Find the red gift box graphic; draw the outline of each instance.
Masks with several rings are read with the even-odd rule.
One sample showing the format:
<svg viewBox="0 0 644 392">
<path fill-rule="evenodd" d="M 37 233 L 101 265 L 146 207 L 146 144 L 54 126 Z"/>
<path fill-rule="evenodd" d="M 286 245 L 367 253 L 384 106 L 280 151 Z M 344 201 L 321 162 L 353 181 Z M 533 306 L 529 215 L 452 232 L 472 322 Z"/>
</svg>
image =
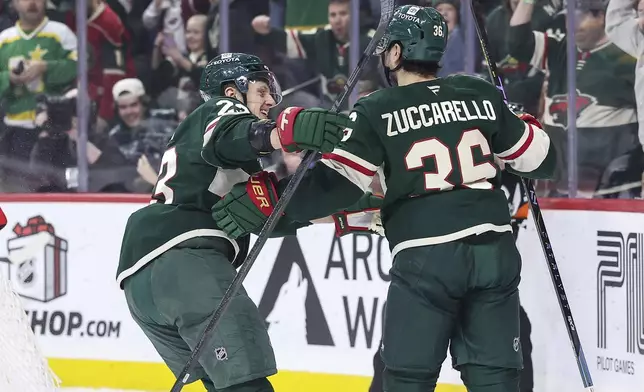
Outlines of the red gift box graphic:
<svg viewBox="0 0 644 392">
<path fill-rule="evenodd" d="M 53 226 L 45 221 L 42 216 L 36 216 L 28 219 L 27 224 L 23 226 L 18 223 L 12 228 L 17 238 L 9 239 L 7 243 L 10 265 L 9 275 L 14 284 L 17 293 L 24 297 L 40 301 L 47 302 L 66 294 L 67 290 L 67 241 L 57 236 Z"/>
</svg>

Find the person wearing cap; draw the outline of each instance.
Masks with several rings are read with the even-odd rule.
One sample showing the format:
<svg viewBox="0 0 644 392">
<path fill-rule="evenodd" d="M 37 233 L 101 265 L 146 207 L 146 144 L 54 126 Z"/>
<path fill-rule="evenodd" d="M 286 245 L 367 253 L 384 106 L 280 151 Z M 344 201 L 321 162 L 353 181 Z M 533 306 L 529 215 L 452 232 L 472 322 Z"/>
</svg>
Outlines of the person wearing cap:
<svg viewBox="0 0 644 392">
<path fill-rule="evenodd" d="M 134 128 L 142 121 L 145 108 L 144 102 L 146 95 L 145 88 L 140 80 L 135 78 L 127 78 L 119 81 L 113 86 L 112 95 L 116 110 L 116 118 L 129 128 Z"/>
<path fill-rule="evenodd" d="M 143 168 L 158 166 L 166 144 L 178 124 L 176 111 L 172 109 L 149 109 L 149 100 L 142 82 L 135 78 L 127 78 L 119 81 L 113 87 L 112 94 L 115 104 L 115 117 L 118 123 L 108 132 L 108 138 L 117 145 L 127 161 L 139 168 L 139 173 L 144 181 L 149 183 L 145 174 L 150 171 L 141 169 Z"/>
</svg>

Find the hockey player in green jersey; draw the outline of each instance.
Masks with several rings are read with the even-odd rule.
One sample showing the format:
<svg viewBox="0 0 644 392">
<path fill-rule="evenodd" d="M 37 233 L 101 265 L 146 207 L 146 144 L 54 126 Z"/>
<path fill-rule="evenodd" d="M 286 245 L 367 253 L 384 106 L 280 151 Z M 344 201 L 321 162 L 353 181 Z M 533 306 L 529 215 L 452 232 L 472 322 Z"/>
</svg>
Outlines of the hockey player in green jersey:
<svg viewBox="0 0 644 392">
<path fill-rule="evenodd" d="M 385 316 L 381 353 L 385 366 L 383 385 L 386 392 L 428 392 L 434 390 L 449 347 L 456 368 L 470 392 L 518 392 L 522 364 L 519 331 L 519 285 L 521 260 L 513 238 L 510 214 L 500 180 L 500 170 L 494 159 L 501 160 L 509 172 L 532 178 L 548 178 L 553 175 L 556 156 L 548 137 L 537 120 L 526 114 L 515 114 L 507 107 L 499 91 L 491 84 L 479 78 L 463 75 L 435 78 L 446 43 L 447 25 L 435 9 L 403 5 L 396 10 L 377 51 L 389 76 L 397 82 L 397 87 L 378 91 L 358 100 L 350 115 L 353 122 L 339 145 L 307 173 L 281 217 L 304 222 L 344 208 L 359 199 L 375 174 L 382 169 L 384 176 L 385 199 L 381 210 L 383 223 L 393 259 Z M 256 230 L 266 221 L 266 212 L 256 209 L 257 197 L 242 184 L 234 187 L 213 209 L 215 219 L 223 230 L 235 237 Z M 269 191 L 271 203 L 276 204 L 289 179 L 275 183 L 266 176 L 255 176 L 251 181 Z M 278 124 L 289 124 L 301 108 L 288 108 L 278 118 Z"/>
<path fill-rule="evenodd" d="M 236 261 L 244 259 L 250 236 L 232 239 L 219 228 L 211 216 L 211 207 L 237 183 L 245 183 L 249 175 L 261 171 L 258 158 L 280 148 L 290 152 L 306 149 L 329 153 L 339 141 L 349 120 L 346 116 L 315 109 L 300 111 L 286 129 L 276 129 L 275 123 L 268 120 L 268 110 L 282 100 L 280 88 L 271 71 L 255 56 L 238 53 L 224 53 L 210 61 L 202 75 L 200 89 L 205 102 L 187 117 L 175 131 L 163 156 L 158 180 L 154 188 L 151 203 L 129 216 L 123 239 L 116 281 L 123 289 L 132 316 L 176 376 L 181 372 L 201 334 L 235 275 Z M 276 373 L 276 364 L 264 321 L 243 288 L 232 301 L 197 369 L 191 372 L 190 382 L 200 379 L 208 391 L 229 392 L 269 392 L 274 390 L 266 377 Z M 288 230 L 288 220 L 281 219 L 281 229 Z"/>
</svg>

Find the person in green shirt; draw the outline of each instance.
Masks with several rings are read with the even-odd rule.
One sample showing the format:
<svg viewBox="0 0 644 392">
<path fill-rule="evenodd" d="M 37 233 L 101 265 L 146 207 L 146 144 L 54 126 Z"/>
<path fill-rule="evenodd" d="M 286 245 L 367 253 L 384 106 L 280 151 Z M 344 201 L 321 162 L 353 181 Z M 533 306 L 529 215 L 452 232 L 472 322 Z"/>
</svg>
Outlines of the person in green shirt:
<svg viewBox="0 0 644 392">
<path fill-rule="evenodd" d="M 5 115 L 3 120 L 5 129 L 0 136 L 0 154 L 6 157 L 28 162 L 32 149 L 38 138 L 38 131 L 34 123 L 37 97 L 42 94 L 62 95 L 75 79 L 77 70 L 77 39 L 73 32 L 64 24 L 49 20 L 45 15 L 45 0 L 14 0 L 14 6 L 19 16 L 19 20 L 14 26 L 0 32 L 0 100 L 4 101 Z"/>
</svg>

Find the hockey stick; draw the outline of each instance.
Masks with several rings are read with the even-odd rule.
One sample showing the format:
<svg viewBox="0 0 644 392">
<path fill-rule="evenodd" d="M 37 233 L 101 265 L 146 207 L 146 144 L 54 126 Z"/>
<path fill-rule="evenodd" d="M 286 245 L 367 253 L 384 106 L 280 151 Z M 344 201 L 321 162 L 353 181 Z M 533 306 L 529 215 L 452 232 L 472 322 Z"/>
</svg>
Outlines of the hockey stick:
<svg viewBox="0 0 644 392">
<path fill-rule="evenodd" d="M 555 258 L 551 243 L 545 225 L 532 180 L 521 177 L 521 182 L 528 197 L 530 209 L 539 235 L 542 247 L 547 263 L 553 285 L 557 295 L 557 298 L 572 346 L 584 387 L 591 392 L 593 391 L 593 384 L 590 372 L 588 367 L 568 300 Z M 502 81 L 497 72 L 496 64 L 491 58 L 488 50 L 489 44 L 488 38 L 485 30 L 481 28 L 477 14 L 474 8 L 474 0 L 471 0 L 470 5 L 474 23 L 480 43 L 482 53 L 487 64 L 491 79 L 497 88 L 502 94 L 506 103 L 508 102 L 507 97 L 504 90 Z"/>
<path fill-rule="evenodd" d="M 631 189 L 642 188 L 642 181 L 636 181 L 609 188 L 601 189 L 594 192 L 593 196 L 602 196 L 621 192 L 631 190 Z"/>
<path fill-rule="evenodd" d="M 321 77 L 319 75 L 315 77 L 310 79 L 290 88 L 283 91 L 282 93 L 282 97 L 285 97 L 310 85 L 311 85 L 320 81 Z"/>
<path fill-rule="evenodd" d="M 289 182 L 274 209 L 262 228 L 257 239 L 230 286 L 225 293 L 218 307 L 201 335 L 199 340 L 173 386 L 170 392 L 179 392 L 189 379 L 191 370 L 198 360 L 204 348 L 209 341 L 213 331 L 232 300 L 241 287 L 242 283 L 274 228 L 285 207 L 293 196 L 298 186 L 309 168 L 321 156 L 315 151 L 309 150 Z M 374 52 L 379 41 L 384 34 L 394 10 L 394 0 L 380 0 L 381 10 L 380 20 L 376 31 L 359 60 L 358 64 L 349 77 L 342 91 L 333 104 L 331 111 L 338 112 L 340 107 L 350 92 L 357 83 L 358 79 L 369 59 Z"/>
</svg>

